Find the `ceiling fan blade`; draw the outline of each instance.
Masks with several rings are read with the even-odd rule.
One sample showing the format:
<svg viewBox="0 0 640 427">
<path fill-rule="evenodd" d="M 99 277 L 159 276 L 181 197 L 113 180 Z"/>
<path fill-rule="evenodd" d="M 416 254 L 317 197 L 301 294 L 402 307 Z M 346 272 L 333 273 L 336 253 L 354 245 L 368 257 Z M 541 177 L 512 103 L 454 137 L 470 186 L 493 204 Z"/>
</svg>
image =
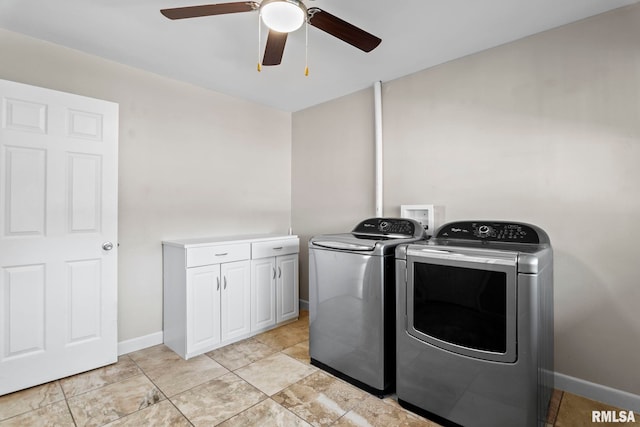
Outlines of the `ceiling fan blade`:
<svg viewBox="0 0 640 427">
<path fill-rule="evenodd" d="M 335 16 L 316 7 L 308 9 L 309 24 L 326 32 L 368 53 L 375 48 L 381 43 L 381 39 L 343 20 Z"/>
<path fill-rule="evenodd" d="M 269 31 L 265 49 L 262 65 L 268 66 L 275 65 L 279 65 L 281 62 L 288 33 L 283 33 L 270 30 Z"/>
<path fill-rule="evenodd" d="M 246 2 L 238 2 L 215 4 L 164 9 L 160 11 L 164 16 L 170 19 L 180 19 L 198 17 L 233 13 L 246 12 L 252 11 L 258 9 L 259 5 L 258 3 L 251 1 Z"/>
</svg>

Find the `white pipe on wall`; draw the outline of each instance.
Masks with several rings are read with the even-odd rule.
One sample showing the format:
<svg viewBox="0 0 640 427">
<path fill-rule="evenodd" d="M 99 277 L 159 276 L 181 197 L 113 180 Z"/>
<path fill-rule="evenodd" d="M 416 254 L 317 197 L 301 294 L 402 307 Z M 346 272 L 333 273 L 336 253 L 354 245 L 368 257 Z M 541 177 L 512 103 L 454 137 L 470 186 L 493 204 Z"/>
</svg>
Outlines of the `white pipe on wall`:
<svg viewBox="0 0 640 427">
<path fill-rule="evenodd" d="M 382 106 L 381 81 L 376 81 L 374 84 L 374 109 L 375 115 L 374 119 L 375 133 L 375 217 L 383 217 L 383 175 L 382 124 Z"/>
</svg>

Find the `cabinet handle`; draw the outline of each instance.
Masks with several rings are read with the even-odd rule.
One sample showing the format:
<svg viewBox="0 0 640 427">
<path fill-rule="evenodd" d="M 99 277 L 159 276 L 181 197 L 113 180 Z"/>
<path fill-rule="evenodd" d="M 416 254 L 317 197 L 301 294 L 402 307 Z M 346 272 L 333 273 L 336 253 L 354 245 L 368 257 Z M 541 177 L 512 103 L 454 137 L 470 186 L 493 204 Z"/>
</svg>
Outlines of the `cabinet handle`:
<svg viewBox="0 0 640 427">
<path fill-rule="evenodd" d="M 281 250 L 284 248 L 282 247 L 274 247 L 273 250 Z"/>
<path fill-rule="evenodd" d="M 216 253 L 215 256 L 224 256 L 228 255 L 228 252 L 224 253 Z"/>
<path fill-rule="evenodd" d="M 277 268 L 273 267 L 273 279 L 277 278 L 276 277 L 276 269 Z"/>
<path fill-rule="evenodd" d="M 225 275 L 224 277 L 224 289 L 228 288 L 227 287 L 227 279 Z"/>
<path fill-rule="evenodd" d="M 280 278 L 282 274 L 281 268 L 279 266 L 278 268 L 278 278 Z"/>
<path fill-rule="evenodd" d="M 220 279 L 221 278 L 217 277 L 217 290 L 220 290 Z"/>
</svg>

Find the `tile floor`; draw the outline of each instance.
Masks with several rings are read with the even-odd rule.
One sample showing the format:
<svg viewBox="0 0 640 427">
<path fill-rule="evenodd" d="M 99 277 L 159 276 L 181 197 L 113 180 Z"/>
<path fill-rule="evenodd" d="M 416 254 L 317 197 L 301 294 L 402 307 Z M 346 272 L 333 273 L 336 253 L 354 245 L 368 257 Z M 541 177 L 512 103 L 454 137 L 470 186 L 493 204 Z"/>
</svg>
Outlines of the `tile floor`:
<svg viewBox="0 0 640 427">
<path fill-rule="evenodd" d="M 225 426 L 372 426 L 376 427 L 403 426 L 436 426 L 438 425 L 403 409 L 390 397 L 382 399 L 372 396 L 310 365 L 308 353 L 308 312 L 303 312 L 298 321 L 251 338 L 185 361 L 162 344 L 122 356 L 116 364 L 0 397 L 0 426 Z M 591 410 L 614 409 L 602 404 L 567 393 L 555 392 L 547 426 L 567 427 L 591 425 Z"/>
</svg>

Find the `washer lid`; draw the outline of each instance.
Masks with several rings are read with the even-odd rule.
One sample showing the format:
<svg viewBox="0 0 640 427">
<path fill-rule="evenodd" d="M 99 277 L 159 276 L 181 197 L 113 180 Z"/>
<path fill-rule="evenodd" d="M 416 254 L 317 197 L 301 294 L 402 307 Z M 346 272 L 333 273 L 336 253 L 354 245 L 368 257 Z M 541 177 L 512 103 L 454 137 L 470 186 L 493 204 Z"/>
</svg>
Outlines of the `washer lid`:
<svg viewBox="0 0 640 427">
<path fill-rule="evenodd" d="M 415 242 L 419 240 L 415 238 L 396 238 L 360 236 L 349 233 L 342 234 L 322 235 L 314 236 L 309 241 L 309 249 L 330 250 L 340 252 L 347 252 L 375 256 L 386 255 L 393 254 L 397 245 Z"/>
<path fill-rule="evenodd" d="M 364 245 L 359 242 L 344 241 L 340 241 L 344 239 L 337 238 L 333 238 L 329 235 L 326 236 L 320 236 L 313 239 L 311 243 L 315 246 L 330 249 L 334 249 L 350 251 L 356 251 L 369 252 L 374 250 L 376 246 L 376 241 L 370 241 Z"/>
<path fill-rule="evenodd" d="M 416 220 L 401 218 L 371 218 L 363 221 L 356 226 L 351 233 L 331 234 L 312 237 L 309 242 L 309 248 L 324 249 L 372 255 L 387 255 L 393 253 L 397 245 L 414 242 L 428 238 L 421 225 Z"/>
</svg>

